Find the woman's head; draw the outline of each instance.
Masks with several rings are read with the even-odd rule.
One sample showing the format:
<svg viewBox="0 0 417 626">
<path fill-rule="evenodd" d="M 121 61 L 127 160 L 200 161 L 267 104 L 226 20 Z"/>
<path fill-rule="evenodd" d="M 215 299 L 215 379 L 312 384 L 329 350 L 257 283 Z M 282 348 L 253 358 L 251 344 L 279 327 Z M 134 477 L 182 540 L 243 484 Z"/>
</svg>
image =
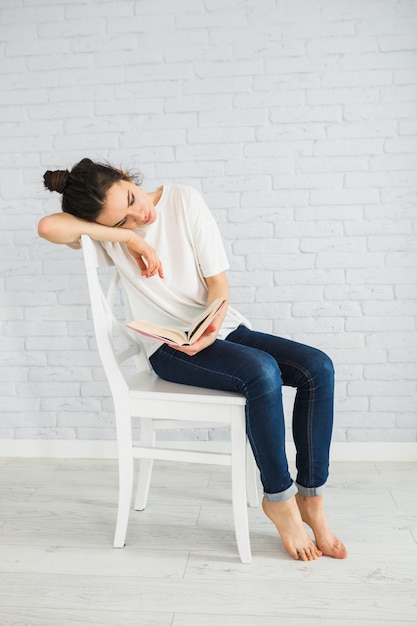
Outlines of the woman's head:
<svg viewBox="0 0 417 626">
<path fill-rule="evenodd" d="M 103 211 L 107 193 L 112 186 L 121 181 L 134 182 L 139 186 L 142 182 L 141 177 L 132 175 L 105 164 L 96 163 L 86 157 L 73 167 L 71 171 L 65 170 L 47 171 L 44 175 L 44 185 L 48 189 L 62 194 L 62 210 L 79 218 L 94 222 Z"/>
</svg>

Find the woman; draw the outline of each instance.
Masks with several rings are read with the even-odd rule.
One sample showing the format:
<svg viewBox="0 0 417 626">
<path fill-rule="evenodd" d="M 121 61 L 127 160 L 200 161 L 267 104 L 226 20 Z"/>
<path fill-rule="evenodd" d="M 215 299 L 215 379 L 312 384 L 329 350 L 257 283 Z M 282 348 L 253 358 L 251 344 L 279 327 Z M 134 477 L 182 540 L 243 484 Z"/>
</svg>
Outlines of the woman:
<svg viewBox="0 0 417 626">
<path fill-rule="evenodd" d="M 176 382 L 219 389 L 236 390 L 246 395 L 247 432 L 259 470 L 264 491 L 263 510 L 277 528 L 285 548 L 294 559 L 314 560 L 323 554 L 343 559 L 348 555 L 343 544 L 329 529 L 323 503 L 323 490 L 328 476 L 329 450 L 332 430 L 334 385 L 332 362 L 322 351 L 295 342 L 251 330 L 249 322 L 234 309 L 224 306 L 201 338 L 190 347 L 172 347 L 150 339 L 145 341 L 145 348 L 154 371 L 162 378 Z M 134 315 L 165 326 L 187 326 L 196 315 L 216 298 L 228 298 L 227 260 L 217 225 L 198 192 L 186 185 L 166 185 L 153 192 L 144 192 L 140 181 L 123 171 L 84 159 L 71 170 L 46 171 L 43 182 L 48 189 L 62 194 L 62 212 L 42 218 L 39 223 L 39 235 L 52 242 L 78 247 L 80 237 L 83 233 L 101 242 L 120 270 Z M 297 388 L 293 414 L 293 433 L 296 449 L 297 476 L 294 482 L 290 476 L 285 450 L 285 427 L 282 400 L 282 384 Z M 316 539 L 314 544 L 302 522 L 310 526 Z"/>
</svg>

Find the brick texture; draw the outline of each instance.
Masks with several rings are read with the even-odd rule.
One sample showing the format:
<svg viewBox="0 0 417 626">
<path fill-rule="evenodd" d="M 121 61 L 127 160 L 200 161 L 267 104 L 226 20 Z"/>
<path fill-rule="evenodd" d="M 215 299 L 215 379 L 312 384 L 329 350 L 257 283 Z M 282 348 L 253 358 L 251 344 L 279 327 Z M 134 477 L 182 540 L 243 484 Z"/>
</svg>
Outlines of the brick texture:
<svg viewBox="0 0 417 626">
<path fill-rule="evenodd" d="M 102 0 L 4 0 L 0 9 L 0 222 L 2 237 L 0 252 L 1 438 L 108 439 L 114 437 L 112 407 L 95 346 L 80 253 L 39 240 L 35 226 L 42 215 L 59 210 L 58 197 L 42 189 L 44 170 L 69 167 L 85 156 L 143 170 L 148 191 L 165 182 L 187 182 L 202 191 L 222 230 L 230 259 L 231 298 L 256 327 L 320 347 L 331 355 L 337 372 L 335 441 L 417 441 L 417 285 L 417 1 L 396 0 L 124 0 L 115 3 Z M 287 391 L 286 402 L 290 429 L 292 392 Z"/>
</svg>

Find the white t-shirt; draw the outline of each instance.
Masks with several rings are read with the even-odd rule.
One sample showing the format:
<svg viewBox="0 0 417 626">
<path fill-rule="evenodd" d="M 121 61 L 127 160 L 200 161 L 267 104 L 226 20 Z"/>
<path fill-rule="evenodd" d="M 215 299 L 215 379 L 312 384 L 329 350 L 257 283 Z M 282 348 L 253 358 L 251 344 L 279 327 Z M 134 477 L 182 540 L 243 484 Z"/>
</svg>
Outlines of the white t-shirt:
<svg viewBox="0 0 417 626">
<path fill-rule="evenodd" d="M 172 184 L 164 186 L 159 200 L 156 206 L 157 218 L 153 223 L 135 231 L 155 249 L 163 265 L 164 275 L 163 279 L 156 275 L 150 278 L 142 277 L 137 263 L 129 253 L 125 244 L 106 242 L 100 242 L 119 270 L 134 320 L 139 319 L 166 326 L 186 329 L 207 305 L 207 286 L 204 277 L 211 277 L 227 270 L 229 266 L 220 233 L 214 218 L 198 191 L 187 185 Z M 241 324 L 250 325 L 248 321 L 230 306 L 217 337 L 223 339 Z M 163 344 L 159 341 L 148 338 L 140 337 L 148 357 Z"/>
</svg>

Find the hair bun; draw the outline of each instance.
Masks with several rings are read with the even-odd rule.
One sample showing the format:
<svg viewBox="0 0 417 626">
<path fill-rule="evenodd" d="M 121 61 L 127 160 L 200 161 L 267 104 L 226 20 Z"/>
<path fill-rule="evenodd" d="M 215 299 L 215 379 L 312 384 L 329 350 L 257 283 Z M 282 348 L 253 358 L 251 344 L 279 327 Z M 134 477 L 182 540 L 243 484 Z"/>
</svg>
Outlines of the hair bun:
<svg viewBox="0 0 417 626">
<path fill-rule="evenodd" d="M 49 170 L 45 172 L 43 179 L 44 179 L 44 186 L 51 191 L 55 191 L 62 194 L 65 188 L 68 181 L 69 174 L 69 170 L 59 170 L 51 171 Z"/>
</svg>

